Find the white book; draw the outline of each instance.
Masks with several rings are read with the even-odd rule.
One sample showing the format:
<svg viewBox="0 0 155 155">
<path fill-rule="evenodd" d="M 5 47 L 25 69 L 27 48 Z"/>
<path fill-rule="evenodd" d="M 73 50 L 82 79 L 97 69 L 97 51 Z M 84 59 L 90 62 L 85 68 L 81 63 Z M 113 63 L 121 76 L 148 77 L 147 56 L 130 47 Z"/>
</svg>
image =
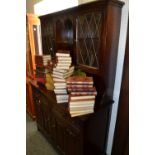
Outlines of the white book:
<svg viewBox="0 0 155 155">
<path fill-rule="evenodd" d="M 67 94 L 67 91 L 55 91 L 54 89 L 54 93 L 57 95 L 63 95 Z"/>
<path fill-rule="evenodd" d="M 81 113 L 87 113 L 91 112 L 91 113 L 95 111 L 92 109 L 88 110 L 82 110 L 74 111 L 70 111 L 70 114 Z"/>
<path fill-rule="evenodd" d="M 61 99 L 65 99 L 63 98 L 68 99 L 69 95 L 68 94 L 66 95 L 57 95 L 56 97 Z"/>
<path fill-rule="evenodd" d="M 77 113 L 79 112 L 72 114 L 71 113 L 71 117 L 81 116 L 84 115 L 89 114 L 94 112 L 83 112 Z"/>
<path fill-rule="evenodd" d="M 53 71 L 53 75 L 58 75 L 62 76 L 66 73 L 62 73 L 57 71 Z"/>
<path fill-rule="evenodd" d="M 85 105 L 79 104 L 75 105 L 73 104 L 68 107 L 73 108 L 83 108 L 87 107 L 94 108 L 94 103 L 90 104 L 87 105 L 86 103 Z"/>
<path fill-rule="evenodd" d="M 87 106 L 85 105 L 89 106 L 88 105 L 90 106 L 95 104 L 95 101 L 94 100 L 82 101 L 71 101 L 70 99 L 70 103 L 69 101 L 70 106 Z"/>
<path fill-rule="evenodd" d="M 66 82 L 66 80 L 65 79 L 55 78 L 54 76 L 53 81 L 56 82 Z"/>
<path fill-rule="evenodd" d="M 64 103 L 68 102 L 68 99 L 64 100 L 57 100 L 57 103 Z"/>
<path fill-rule="evenodd" d="M 60 56 L 69 57 L 71 55 L 68 53 L 57 52 L 56 55 L 56 56 Z"/>
<path fill-rule="evenodd" d="M 60 73 L 65 73 L 69 71 L 74 71 L 74 68 L 76 67 L 72 66 L 68 69 L 58 69 L 54 67 L 53 70 L 53 71 L 62 72 Z"/>
<path fill-rule="evenodd" d="M 52 74 L 53 78 L 57 78 L 65 80 L 65 78 L 63 76 L 54 74 L 53 75 Z"/>
<path fill-rule="evenodd" d="M 53 68 L 53 71 L 56 71 L 61 73 L 65 73 L 69 70 L 64 69 L 61 69 Z"/>
<path fill-rule="evenodd" d="M 60 56 L 56 58 L 59 60 L 57 61 L 64 61 L 62 60 L 67 61 L 71 61 L 71 57 L 64 57 Z"/>
<path fill-rule="evenodd" d="M 83 96 L 77 95 L 79 96 L 70 96 L 70 100 L 72 101 L 77 100 L 88 99 L 95 99 L 95 96 L 93 95 L 89 95 Z M 81 100 L 80 102 L 82 102 Z M 89 101 L 90 102 L 91 100 Z M 92 100 L 93 101 L 95 100 Z M 88 101 L 87 101 L 87 102 L 88 102 Z"/>
<path fill-rule="evenodd" d="M 54 83 L 55 88 L 57 86 L 65 86 L 66 88 L 66 83 Z"/>
<path fill-rule="evenodd" d="M 65 73 L 61 73 L 57 71 L 53 71 L 53 75 L 59 75 L 63 77 L 64 77 L 73 73 L 73 71 L 68 71 Z"/>
<path fill-rule="evenodd" d="M 70 67 L 68 66 L 56 66 L 56 69 L 64 69 L 69 70 Z"/>
<path fill-rule="evenodd" d="M 65 64 L 71 63 L 71 59 L 69 60 L 58 60 L 57 64 L 58 63 Z"/>
<path fill-rule="evenodd" d="M 57 89 L 66 89 L 66 86 L 54 86 L 56 90 Z"/>
<path fill-rule="evenodd" d="M 56 67 L 61 67 L 65 66 L 66 67 L 70 67 L 71 63 L 65 64 L 57 63 Z"/>
</svg>

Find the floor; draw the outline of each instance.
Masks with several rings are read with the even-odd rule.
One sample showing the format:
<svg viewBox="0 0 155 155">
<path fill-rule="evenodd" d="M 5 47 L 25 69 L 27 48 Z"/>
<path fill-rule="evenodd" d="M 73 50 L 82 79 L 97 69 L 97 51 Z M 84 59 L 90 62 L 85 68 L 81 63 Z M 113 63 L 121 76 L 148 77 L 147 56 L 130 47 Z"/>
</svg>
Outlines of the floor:
<svg viewBox="0 0 155 155">
<path fill-rule="evenodd" d="M 26 155 L 59 155 L 54 149 L 51 144 L 50 145 L 39 131 L 37 131 L 37 129 L 36 122 L 31 119 L 27 113 L 26 118 Z"/>
</svg>

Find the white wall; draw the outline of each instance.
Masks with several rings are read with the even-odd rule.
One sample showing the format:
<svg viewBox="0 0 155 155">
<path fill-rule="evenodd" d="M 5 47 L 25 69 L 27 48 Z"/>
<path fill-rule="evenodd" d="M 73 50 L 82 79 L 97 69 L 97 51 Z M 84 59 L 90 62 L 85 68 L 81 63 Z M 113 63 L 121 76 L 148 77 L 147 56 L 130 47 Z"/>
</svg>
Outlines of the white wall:
<svg viewBox="0 0 155 155">
<path fill-rule="evenodd" d="M 34 4 L 38 3 L 39 2 L 44 0 L 26 0 L 26 12 L 29 13 L 34 13 Z"/>
<path fill-rule="evenodd" d="M 41 1 L 45 1 L 44 2 L 48 0 L 26 0 L 26 12 L 29 13 L 35 13 L 34 6 L 36 4 Z M 93 1 L 97 1 L 95 0 L 74 0 L 75 1 L 79 2 L 77 3 L 80 4 L 85 3 Z M 55 3 L 51 0 L 51 4 L 52 2 L 53 4 Z M 61 4 L 63 3 L 59 3 L 59 5 Z M 56 2 L 58 0 L 54 1 Z M 66 1 L 65 0 L 65 2 L 66 2 Z M 52 10 L 51 11 L 52 13 Z M 72 0 L 72 1 L 73 1 L 73 0 Z"/>
<path fill-rule="evenodd" d="M 116 123 L 118 107 L 119 99 L 121 84 L 122 76 L 123 66 L 125 50 L 126 41 L 127 33 L 128 16 L 129 4 L 129 0 L 121 0 L 125 2 L 125 5 L 123 6 L 122 13 L 121 25 L 120 34 L 119 44 L 118 51 L 117 65 L 116 72 L 116 76 L 114 89 L 114 93 L 113 98 L 115 102 L 113 105 L 112 110 L 110 126 L 108 138 L 107 153 L 109 155 L 111 155 L 111 152 L 113 143 L 113 139 L 115 127 Z"/>
</svg>

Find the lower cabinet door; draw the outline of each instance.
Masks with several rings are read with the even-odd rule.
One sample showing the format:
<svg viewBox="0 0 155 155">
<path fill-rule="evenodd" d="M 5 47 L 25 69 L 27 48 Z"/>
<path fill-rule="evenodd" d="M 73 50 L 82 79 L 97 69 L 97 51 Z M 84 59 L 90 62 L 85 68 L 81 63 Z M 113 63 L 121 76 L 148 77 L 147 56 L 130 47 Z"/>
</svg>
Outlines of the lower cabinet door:
<svg viewBox="0 0 155 155">
<path fill-rule="evenodd" d="M 35 92 L 33 96 L 36 112 L 36 117 L 37 119 L 36 120 L 38 125 L 43 128 L 43 124 L 42 115 L 42 111 L 41 102 L 39 98 L 35 95 Z"/>
<path fill-rule="evenodd" d="M 58 119 L 57 118 L 55 124 L 56 122 L 56 139 L 57 149 L 63 154 L 65 154 L 64 145 L 64 141 L 65 129 L 64 131 L 65 128 L 63 123 Z"/>
<path fill-rule="evenodd" d="M 44 127 L 44 131 L 47 137 L 48 136 L 50 139 L 50 109 L 49 105 L 48 100 L 43 94 L 41 97 L 42 111 L 43 123 Z"/>
<path fill-rule="evenodd" d="M 52 139 L 54 142 L 55 144 L 56 142 L 56 125 L 55 118 L 51 110 L 50 121 L 50 135 Z"/>
<path fill-rule="evenodd" d="M 82 145 L 80 140 L 80 136 L 79 135 L 75 133 L 71 130 L 68 128 L 69 129 L 65 129 L 65 144 L 64 142 L 65 148 L 65 155 L 82 155 L 82 147 L 81 149 Z"/>
</svg>

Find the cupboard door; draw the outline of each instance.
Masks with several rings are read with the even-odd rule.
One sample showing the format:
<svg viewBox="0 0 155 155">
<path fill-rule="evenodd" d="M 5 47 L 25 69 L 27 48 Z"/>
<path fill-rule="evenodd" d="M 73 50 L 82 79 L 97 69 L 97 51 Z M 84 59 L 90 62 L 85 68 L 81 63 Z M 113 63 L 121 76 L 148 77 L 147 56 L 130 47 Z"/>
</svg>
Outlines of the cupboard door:
<svg viewBox="0 0 155 155">
<path fill-rule="evenodd" d="M 41 95 L 41 99 L 40 97 L 41 102 L 42 110 L 43 123 L 43 127 L 44 131 L 49 138 L 50 135 L 50 116 L 49 103 L 47 102 L 49 102 L 47 98 L 42 94 Z"/>
<path fill-rule="evenodd" d="M 56 142 L 56 124 L 54 114 L 52 113 L 52 109 L 51 111 L 50 115 L 51 113 L 50 118 L 50 123 L 49 121 L 50 125 L 50 135 L 53 141 Z"/>
<path fill-rule="evenodd" d="M 33 97 L 36 111 L 36 116 L 37 120 L 36 118 L 37 124 L 41 127 L 43 127 L 43 122 L 42 115 L 42 111 L 41 102 L 39 98 L 35 93 L 34 91 L 33 93 Z"/>
<path fill-rule="evenodd" d="M 65 153 L 64 148 L 64 140 L 65 130 L 64 132 L 65 126 L 64 128 L 63 122 L 60 122 L 62 121 L 56 118 L 56 141 L 58 150 L 63 154 L 65 154 L 64 151 Z"/>
<path fill-rule="evenodd" d="M 52 57 L 54 57 L 55 53 L 55 49 L 54 34 L 54 26 L 53 19 L 50 19 L 50 21 L 47 17 L 47 19 L 45 18 L 41 18 L 41 26 L 42 36 L 42 40 L 43 54 L 51 54 Z"/>
<path fill-rule="evenodd" d="M 71 128 L 70 130 L 69 128 L 65 130 L 65 144 L 64 142 L 65 148 L 65 152 L 66 154 L 64 155 L 82 155 L 82 145 L 80 141 L 80 137 L 79 136 L 81 135 L 79 135 L 71 130 Z"/>
</svg>

